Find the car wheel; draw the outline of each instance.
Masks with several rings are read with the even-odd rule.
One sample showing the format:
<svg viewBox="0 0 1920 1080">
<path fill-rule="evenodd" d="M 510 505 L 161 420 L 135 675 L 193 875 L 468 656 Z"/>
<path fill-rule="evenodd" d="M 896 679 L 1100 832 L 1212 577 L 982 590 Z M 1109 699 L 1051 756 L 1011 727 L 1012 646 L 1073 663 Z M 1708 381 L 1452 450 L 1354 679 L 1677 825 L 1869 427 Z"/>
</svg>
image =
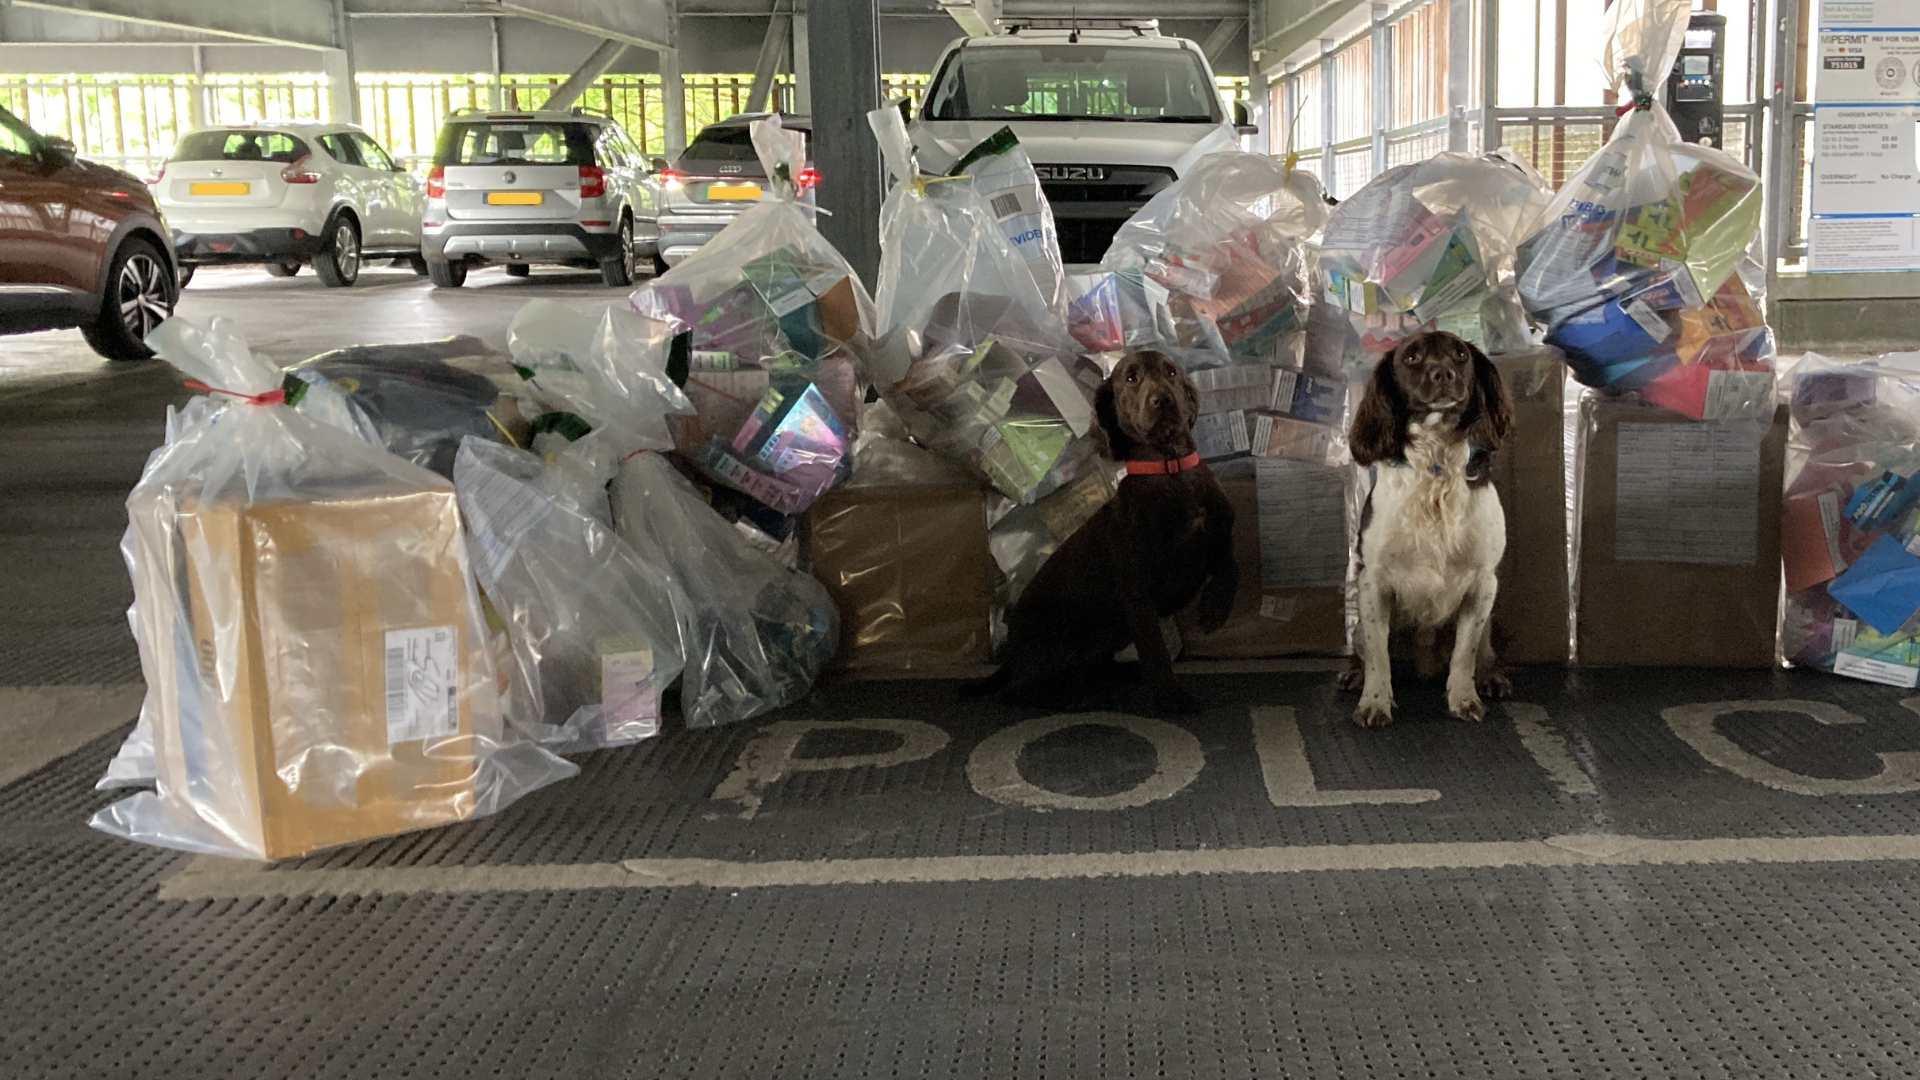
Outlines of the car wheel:
<svg viewBox="0 0 1920 1080">
<path fill-rule="evenodd" d="M 427 260 L 428 275 L 435 287 L 444 288 L 458 288 L 464 285 L 468 271 L 467 263 L 435 260 Z"/>
<path fill-rule="evenodd" d="M 511 277 L 523 278 L 531 276 L 531 265 L 523 263 L 507 263 L 504 269 L 507 275 Z"/>
<path fill-rule="evenodd" d="M 165 258 L 151 243 L 138 238 L 127 239 L 116 253 L 107 276 L 107 289 L 98 315 L 92 323 L 82 327 L 84 338 L 97 353 L 113 361 L 135 361 L 151 358 L 154 352 L 144 344 L 146 336 L 172 313 L 177 296 L 174 273 L 169 272 Z"/>
<path fill-rule="evenodd" d="M 633 243 L 633 230 L 631 219 L 622 219 L 619 235 L 619 253 L 617 257 L 600 263 L 600 268 L 605 286 L 614 288 L 631 286 L 636 270 Z"/>
<path fill-rule="evenodd" d="M 429 267 L 428 260 L 422 255 L 409 255 L 402 260 L 409 266 L 416 275 L 424 277 L 429 275 Z"/>
<path fill-rule="evenodd" d="M 330 287 L 350 287 L 357 281 L 361 260 L 360 238 L 357 226 L 351 218 L 342 215 L 336 219 L 330 239 L 325 249 L 316 254 L 313 260 L 314 269 L 324 284 Z"/>
<path fill-rule="evenodd" d="M 270 262 L 264 265 L 266 272 L 271 276 L 278 278 L 290 278 L 295 276 L 301 268 L 301 264 L 294 262 Z"/>
<path fill-rule="evenodd" d="M 194 275 L 197 266 L 187 264 L 179 264 L 177 271 L 176 296 L 187 287 Z"/>
</svg>

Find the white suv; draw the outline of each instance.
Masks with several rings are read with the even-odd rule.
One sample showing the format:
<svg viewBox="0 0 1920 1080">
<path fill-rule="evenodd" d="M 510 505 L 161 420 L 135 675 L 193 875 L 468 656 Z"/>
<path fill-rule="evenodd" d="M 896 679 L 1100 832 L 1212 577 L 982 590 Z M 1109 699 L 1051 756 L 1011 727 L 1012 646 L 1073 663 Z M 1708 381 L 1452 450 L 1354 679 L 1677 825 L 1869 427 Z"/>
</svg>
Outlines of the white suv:
<svg viewBox="0 0 1920 1080">
<path fill-rule="evenodd" d="M 400 166 L 365 132 L 354 125 L 290 123 L 198 129 L 183 136 L 152 187 L 169 223 L 183 285 L 198 264 L 262 263 L 275 276 L 290 277 L 308 262 L 327 286 L 352 286 L 368 257 L 405 258 L 421 273 L 420 218 L 425 199 L 419 181 Z"/>
<path fill-rule="evenodd" d="M 956 40 L 943 53 L 910 130 L 921 166 L 940 172 L 1003 126 L 1011 127 L 1035 166 L 1055 218 L 1065 263 L 1099 263 L 1121 223 L 1205 155 L 1238 147 L 1238 135 L 1254 133 L 1240 105 L 1230 118 L 1222 108 L 1212 72 L 1199 46 L 1190 40 L 1160 36 L 1155 21 L 1003 19 L 1005 34 Z"/>
<path fill-rule="evenodd" d="M 455 113 L 441 129 L 427 183 L 427 208 L 422 227 L 424 256 L 435 286 L 462 286 L 470 267 L 489 261 L 505 263 L 508 273 L 524 277 L 535 263 L 597 268 L 610 288 L 631 285 L 639 257 L 651 261 L 657 248 L 657 197 L 642 152 L 613 119 L 577 109 L 565 112 Z"/>
</svg>

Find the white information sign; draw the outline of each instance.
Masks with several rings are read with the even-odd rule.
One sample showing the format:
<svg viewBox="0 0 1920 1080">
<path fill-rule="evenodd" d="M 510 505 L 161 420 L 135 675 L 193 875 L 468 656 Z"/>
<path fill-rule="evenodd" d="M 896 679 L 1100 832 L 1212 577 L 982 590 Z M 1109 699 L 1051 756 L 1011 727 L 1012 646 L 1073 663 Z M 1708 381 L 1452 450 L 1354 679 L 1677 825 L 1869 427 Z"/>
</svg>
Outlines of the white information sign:
<svg viewBox="0 0 1920 1080">
<path fill-rule="evenodd" d="M 1920 0 L 1821 0 L 1818 42 L 1809 236 L 1811 270 L 1818 272 L 1920 269 Z"/>
</svg>

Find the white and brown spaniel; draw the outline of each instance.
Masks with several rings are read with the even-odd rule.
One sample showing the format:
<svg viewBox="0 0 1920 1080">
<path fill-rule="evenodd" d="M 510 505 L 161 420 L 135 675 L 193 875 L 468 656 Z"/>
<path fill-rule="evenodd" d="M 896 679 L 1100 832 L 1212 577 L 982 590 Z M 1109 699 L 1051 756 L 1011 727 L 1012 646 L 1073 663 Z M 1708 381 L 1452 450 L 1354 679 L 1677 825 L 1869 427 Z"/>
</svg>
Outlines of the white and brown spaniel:
<svg viewBox="0 0 1920 1080">
<path fill-rule="evenodd" d="M 1505 548 L 1504 512 L 1490 480 L 1490 455 L 1508 440 L 1514 419 L 1511 397 L 1493 364 L 1479 349 L 1449 332 L 1427 332 L 1406 340 L 1380 361 L 1358 407 L 1349 434 L 1352 458 L 1374 476 L 1359 530 L 1356 656 L 1341 680 L 1345 688 L 1362 690 L 1353 720 L 1362 727 L 1387 726 L 1394 717 L 1388 640 L 1395 628 L 1410 628 L 1420 646 L 1422 668 L 1434 668 L 1436 632 L 1452 623 L 1454 639 L 1446 686 L 1447 711 L 1456 718 L 1480 721 L 1486 713 L 1481 694 L 1499 698 L 1511 687 L 1496 670 L 1489 623 L 1498 585 L 1496 572 Z"/>
</svg>

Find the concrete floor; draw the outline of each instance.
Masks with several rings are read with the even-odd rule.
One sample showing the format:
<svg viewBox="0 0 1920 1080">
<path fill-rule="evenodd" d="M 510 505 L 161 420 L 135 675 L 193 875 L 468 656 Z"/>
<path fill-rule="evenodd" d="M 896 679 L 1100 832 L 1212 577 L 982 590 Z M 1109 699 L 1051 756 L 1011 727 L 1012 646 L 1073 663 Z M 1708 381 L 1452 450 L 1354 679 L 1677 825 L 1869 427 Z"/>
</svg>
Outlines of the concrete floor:
<svg viewBox="0 0 1920 1080">
<path fill-rule="evenodd" d="M 123 616 L 131 597 L 117 551 L 127 493 L 182 387 L 163 365 L 106 366 L 81 355 L 77 334 L 0 339 L 0 889 L 0 1077 L 1146 1077 L 1897 1077 L 1920 1071 L 1911 1022 L 1920 978 L 1920 697 L 1812 672 L 1521 669 L 1515 698 L 1477 726 L 1443 720 L 1438 686 L 1402 683 L 1403 722 L 1380 733 L 1357 730 L 1323 663 L 1184 669 L 1204 711 L 1174 723 L 1119 711 L 1059 717 L 958 700 L 950 681 L 828 681 L 793 709 L 730 728 L 684 732 L 578 759 L 583 773 L 486 819 L 265 867 L 136 846 L 88 830 L 87 815 L 120 796 L 91 789 L 138 709 L 138 664 Z M 260 351 L 285 362 L 340 345 L 475 332 L 499 345 L 520 300 L 548 296 L 585 309 L 624 298 L 585 275 L 477 275 L 466 291 L 437 293 L 407 273 L 372 273 L 352 292 L 227 270 L 196 280 L 182 313 L 235 317 Z"/>
</svg>

